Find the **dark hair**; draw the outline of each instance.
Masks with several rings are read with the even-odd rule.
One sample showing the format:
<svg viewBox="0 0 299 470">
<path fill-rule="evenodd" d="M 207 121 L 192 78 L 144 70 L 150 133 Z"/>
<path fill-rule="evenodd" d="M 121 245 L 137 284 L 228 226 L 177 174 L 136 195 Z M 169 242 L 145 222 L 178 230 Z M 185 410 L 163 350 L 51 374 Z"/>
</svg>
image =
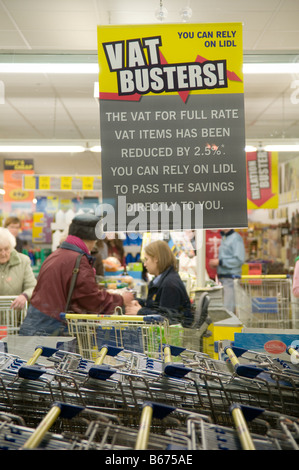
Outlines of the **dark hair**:
<svg viewBox="0 0 299 470">
<path fill-rule="evenodd" d="M 113 252 L 113 247 L 115 247 L 119 254 L 121 260 L 122 259 L 123 259 L 125 252 L 124 253 L 123 243 L 122 239 L 119 238 L 117 234 L 115 234 L 115 238 L 113 239 L 105 239 L 105 243 L 106 243 L 108 247 L 108 252 L 110 247 Z"/>
</svg>

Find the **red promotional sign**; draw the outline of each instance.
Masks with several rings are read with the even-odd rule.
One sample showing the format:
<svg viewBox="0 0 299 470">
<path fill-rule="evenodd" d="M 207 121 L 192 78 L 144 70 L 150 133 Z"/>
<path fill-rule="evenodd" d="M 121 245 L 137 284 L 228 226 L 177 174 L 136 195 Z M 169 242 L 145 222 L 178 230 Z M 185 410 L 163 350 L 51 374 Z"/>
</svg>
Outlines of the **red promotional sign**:
<svg viewBox="0 0 299 470">
<path fill-rule="evenodd" d="M 277 154 L 261 150 L 254 152 L 249 152 L 246 154 L 247 176 L 247 189 L 248 209 L 265 208 L 278 208 L 278 175 Z"/>
</svg>

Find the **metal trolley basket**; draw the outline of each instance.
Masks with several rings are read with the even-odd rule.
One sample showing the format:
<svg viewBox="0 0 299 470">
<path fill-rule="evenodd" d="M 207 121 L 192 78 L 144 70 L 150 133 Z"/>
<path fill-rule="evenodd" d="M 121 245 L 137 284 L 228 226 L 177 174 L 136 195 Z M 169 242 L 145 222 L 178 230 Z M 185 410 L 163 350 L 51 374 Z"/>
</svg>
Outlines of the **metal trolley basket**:
<svg viewBox="0 0 299 470">
<path fill-rule="evenodd" d="M 165 343 L 169 333 L 169 325 L 167 319 L 159 315 L 137 316 L 139 315 L 115 315 L 71 314 L 67 313 L 60 316 L 67 322 L 69 334 L 77 338 L 78 350 L 79 354 L 84 358 L 94 360 L 98 357 L 100 349 L 104 345 L 113 346 L 140 353 L 147 354 L 154 357 L 160 357 L 163 343 Z"/>
<path fill-rule="evenodd" d="M 18 333 L 21 324 L 25 318 L 27 311 L 27 302 L 22 310 L 11 309 L 11 304 L 17 296 L 0 296 L 0 339 L 9 335 L 14 335 Z"/>
<path fill-rule="evenodd" d="M 236 304 L 236 314 L 241 321 L 246 327 L 261 328 L 281 328 L 286 329 L 296 327 L 296 314 L 292 300 L 292 280 L 286 275 L 253 275 L 251 276 L 244 276 L 234 281 Z"/>
<path fill-rule="evenodd" d="M 197 363 L 191 365 L 188 358 L 186 364 L 172 363 L 171 347 L 164 345 L 163 360 L 148 357 L 140 353 L 131 353 L 138 361 L 123 361 L 128 351 L 120 351 L 116 357 L 124 355 L 119 360 L 121 367 L 113 367 L 104 364 L 105 351 L 111 347 L 103 347 L 96 361 L 82 360 L 75 354 L 49 348 L 37 347 L 30 360 L 25 363 L 22 359 L 4 354 L 0 376 L 3 394 L 0 401 L 0 411 L 19 414 L 28 425 L 36 427 L 42 416 L 58 401 L 66 405 L 82 406 L 89 412 L 108 413 L 122 424 L 136 430 L 140 423 L 141 407 L 145 400 L 162 404 L 170 413 L 169 417 L 163 414 L 163 419 L 154 416 L 150 426 L 152 433 L 166 436 L 166 430 L 172 438 L 169 443 L 181 444 L 181 438 L 186 444 L 189 440 L 189 434 L 186 430 L 186 420 L 199 413 L 219 426 L 233 426 L 230 409 L 233 404 L 238 403 L 246 407 L 258 406 L 258 421 L 254 420 L 248 427 L 251 431 L 267 438 L 268 424 L 272 433 L 281 432 L 276 425 L 277 418 L 284 414 L 286 419 L 298 424 L 298 381 L 296 377 L 291 378 L 272 373 L 266 378 L 263 370 L 261 378 L 259 369 L 245 368 L 251 373 L 244 376 L 244 367 L 240 367 L 239 363 L 232 350 L 227 351 L 237 374 L 233 374 L 217 369 L 208 371 Z M 69 430 L 80 438 L 87 431 L 84 423 L 71 419 Z M 200 434 L 196 433 L 194 441 L 189 448 L 202 448 L 205 430 L 201 429 Z M 49 367 L 39 366 L 37 360 L 41 354 L 51 359 Z M 92 436 L 92 441 L 95 445 L 100 441 L 106 447 L 109 443 L 101 432 L 96 438 Z M 66 431 L 68 427 L 66 423 L 58 421 L 54 427 L 53 432 Z M 112 437 L 119 431 L 118 438 L 130 431 L 111 427 Z M 297 431 L 289 430 L 297 440 Z M 118 440 L 120 446 L 126 443 Z M 104 432 L 108 426 L 104 423 Z M 137 436 L 133 431 L 135 441 Z"/>
</svg>

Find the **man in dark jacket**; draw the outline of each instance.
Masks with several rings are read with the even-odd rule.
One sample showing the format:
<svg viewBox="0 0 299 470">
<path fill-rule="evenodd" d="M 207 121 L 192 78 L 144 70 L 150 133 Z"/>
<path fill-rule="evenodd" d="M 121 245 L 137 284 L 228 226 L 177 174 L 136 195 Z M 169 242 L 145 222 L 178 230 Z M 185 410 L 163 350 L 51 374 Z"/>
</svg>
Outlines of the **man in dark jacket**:
<svg viewBox="0 0 299 470">
<path fill-rule="evenodd" d="M 19 335 L 53 335 L 58 336 L 66 333 L 66 326 L 60 317 L 60 313 L 65 312 L 72 277 L 77 257 L 82 254 L 80 265 L 70 303 L 69 310 L 76 313 L 95 313 L 112 314 L 116 306 L 124 306 L 132 301 L 133 296 L 129 291 L 121 295 L 112 294 L 103 289 L 99 289 L 95 279 L 95 272 L 93 266 L 93 259 L 90 253 L 95 244 L 97 239 L 95 231 L 99 218 L 91 214 L 80 214 L 74 218 L 69 228 L 69 234 L 65 241 L 45 260 L 41 267 L 36 286 L 33 293 L 27 315 L 20 329 Z"/>
</svg>

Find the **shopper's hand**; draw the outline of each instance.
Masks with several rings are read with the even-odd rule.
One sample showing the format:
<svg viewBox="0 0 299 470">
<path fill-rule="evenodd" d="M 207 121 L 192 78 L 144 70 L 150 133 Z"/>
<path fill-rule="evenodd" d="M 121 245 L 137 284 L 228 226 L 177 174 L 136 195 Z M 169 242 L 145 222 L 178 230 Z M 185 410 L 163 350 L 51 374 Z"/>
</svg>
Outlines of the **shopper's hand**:
<svg viewBox="0 0 299 470">
<path fill-rule="evenodd" d="M 11 307 L 13 309 L 17 309 L 22 310 L 25 306 L 27 301 L 26 297 L 22 294 L 21 294 L 12 302 Z"/>
<path fill-rule="evenodd" d="M 210 259 L 209 262 L 210 267 L 215 268 L 219 265 L 219 260 L 217 259 Z"/>
<path fill-rule="evenodd" d="M 141 308 L 142 308 L 138 301 L 136 300 L 134 300 L 128 304 L 125 309 L 125 314 L 128 315 L 136 315 Z"/>
<path fill-rule="evenodd" d="M 123 301 L 125 306 L 125 307 L 131 303 L 134 299 L 134 293 L 129 291 L 126 291 L 122 292 Z"/>
</svg>

